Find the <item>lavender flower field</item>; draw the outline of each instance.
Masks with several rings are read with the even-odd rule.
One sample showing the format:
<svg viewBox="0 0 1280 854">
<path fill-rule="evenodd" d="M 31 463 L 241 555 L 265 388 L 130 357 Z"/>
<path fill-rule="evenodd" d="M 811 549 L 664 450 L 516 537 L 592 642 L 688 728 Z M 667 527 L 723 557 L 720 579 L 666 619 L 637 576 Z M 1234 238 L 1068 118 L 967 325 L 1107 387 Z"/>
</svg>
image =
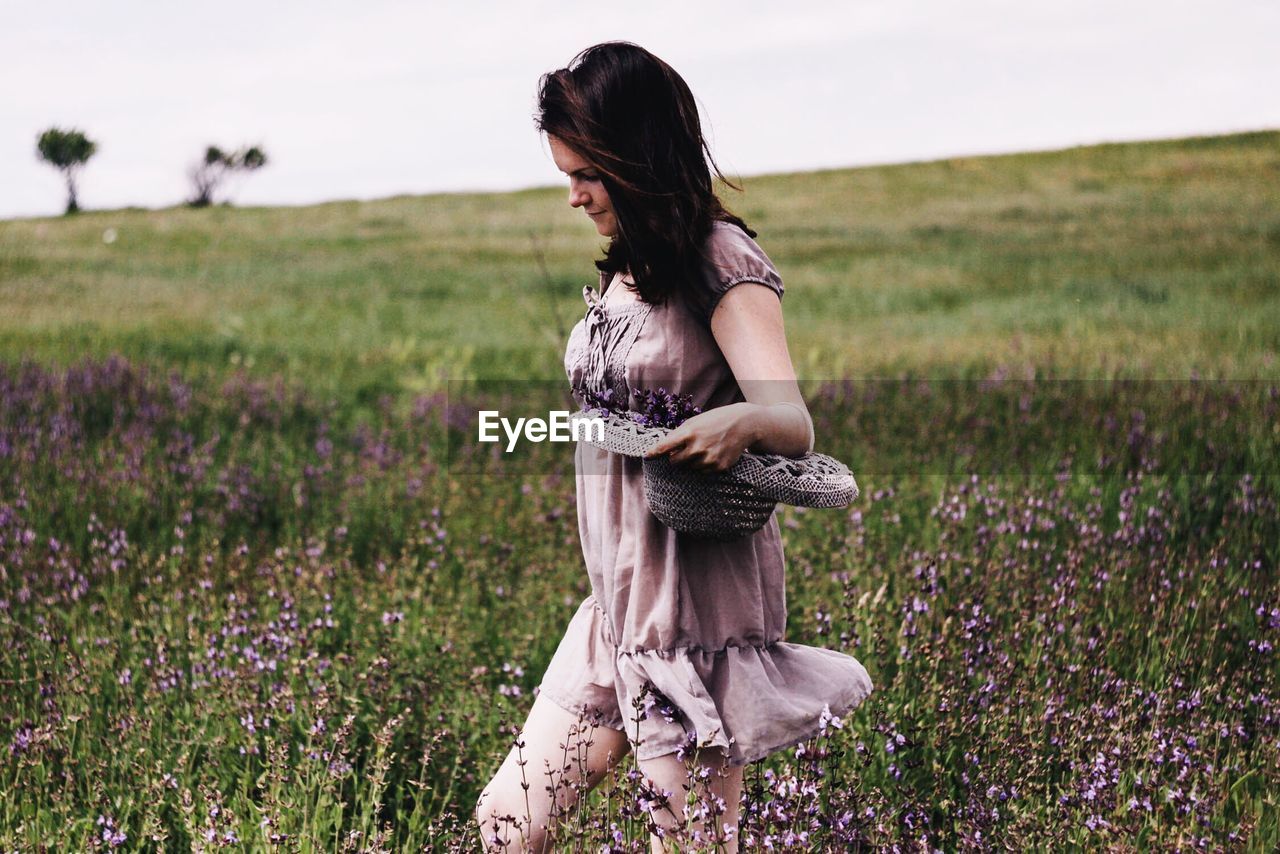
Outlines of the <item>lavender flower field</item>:
<svg viewBox="0 0 1280 854">
<path fill-rule="evenodd" d="M 443 394 L 379 400 L 370 419 L 295 386 L 236 373 L 214 382 L 115 356 L 54 368 L 27 361 L 0 366 L 0 678 L 6 700 L 0 715 L 0 845 L 6 851 L 129 850 L 478 851 L 472 812 L 479 790 L 506 751 L 567 620 L 587 590 L 578 550 L 571 460 L 550 454 L 532 475 L 461 475 L 447 465 Z M 878 690 L 854 715 L 825 719 L 821 736 L 748 768 L 739 836 L 744 850 L 1160 848 L 1167 850 L 1273 850 L 1280 841 L 1280 605 L 1274 384 L 1255 384 L 1247 419 L 1240 394 L 1206 386 L 1155 419 L 1099 410 L 1110 431 L 1025 476 L 995 460 L 991 474 L 946 475 L 939 445 L 909 439 L 978 428 L 952 395 L 875 408 L 834 386 L 810 393 L 821 435 L 836 435 L 855 409 L 881 413 L 865 434 L 898 439 L 861 463 L 864 497 L 846 511 L 780 510 L 789 555 L 789 639 L 851 651 L 866 663 Z M 627 759 L 614 777 L 560 818 L 556 845 L 567 850 L 648 851 L 647 806 L 655 797 Z M 1201 436 L 1167 457 L 1168 437 Z M 858 459 L 853 435 L 842 455 Z"/>
<path fill-rule="evenodd" d="M 0 851 L 481 851 L 475 800 L 506 754 L 570 617 L 589 591 L 577 529 L 571 445 L 478 446 L 469 407 L 497 399 L 532 416 L 565 405 L 565 334 L 582 312 L 598 235 L 555 187 L 500 194 L 441 194 L 285 208 L 129 209 L 0 224 Z M 818 449 L 850 465 L 863 493 L 847 510 L 778 509 L 787 554 L 788 640 L 846 651 L 866 665 L 876 691 L 851 715 L 822 718 L 820 735 L 747 768 L 738 835 L 741 851 L 1280 850 L 1280 374 L 1280 132 L 1264 132 L 752 178 L 725 202 L 752 225 L 785 279 L 788 344 L 814 418 Z M 649 851 L 650 812 L 664 803 L 627 757 L 602 785 L 556 817 L 556 851 Z M 527 769 L 529 786 L 567 788 L 578 754 L 568 749 L 563 768 Z M 694 779 L 685 798 L 710 826 L 724 808 Z M 679 402 L 654 398 L 646 408 L 679 419 Z M 683 851 L 713 847 L 690 833 L 669 841 Z M 658 702 L 632 714 L 672 714 Z"/>
</svg>

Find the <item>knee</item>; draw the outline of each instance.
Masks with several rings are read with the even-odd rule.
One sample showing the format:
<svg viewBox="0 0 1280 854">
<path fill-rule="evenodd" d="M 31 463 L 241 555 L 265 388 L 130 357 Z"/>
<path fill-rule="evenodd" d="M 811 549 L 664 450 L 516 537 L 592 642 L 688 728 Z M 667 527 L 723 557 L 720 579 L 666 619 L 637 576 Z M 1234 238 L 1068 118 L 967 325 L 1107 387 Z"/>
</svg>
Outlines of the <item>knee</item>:
<svg viewBox="0 0 1280 854">
<path fill-rule="evenodd" d="M 543 835 L 543 829 L 535 826 L 535 817 L 531 817 L 526 803 L 522 797 L 518 797 L 504 788 L 496 778 L 481 793 L 474 807 L 474 819 L 479 829 L 484 851 L 514 851 L 538 845 Z"/>
</svg>

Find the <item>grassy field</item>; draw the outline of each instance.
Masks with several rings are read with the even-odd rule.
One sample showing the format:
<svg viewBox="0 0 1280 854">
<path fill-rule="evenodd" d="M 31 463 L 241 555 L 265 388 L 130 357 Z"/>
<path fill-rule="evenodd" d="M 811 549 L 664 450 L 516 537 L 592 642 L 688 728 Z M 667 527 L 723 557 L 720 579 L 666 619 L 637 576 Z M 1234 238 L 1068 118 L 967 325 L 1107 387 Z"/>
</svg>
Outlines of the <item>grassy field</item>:
<svg viewBox="0 0 1280 854">
<path fill-rule="evenodd" d="M 463 470 L 447 438 L 450 380 L 560 380 L 564 330 L 578 317 L 598 238 L 558 188 L 499 195 L 446 195 L 285 209 L 130 210 L 0 223 L 0 746 L 0 850 L 479 850 L 471 812 L 481 788 L 503 757 L 568 619 L 588 590 L 578 545 L 571 460 L 551 448 L 486 476 Z M 1280 132 L 748 179 L 745 197 L 728 196 L 785 276 L 788 335 L 816 417 L 820 448 L 852 462 L 864 495 L 846 511 L 779 509 L 788 555 L 789 640 L 844 650 L 865 663 L 877 690 L 862 708 L 803 745 L 750 767 L 739 829 L 744 849 L 1275 850 L 1280 844 L 1280 476 L 1280 195 Z M 629 764 L 559 820 L 558 848 L 647 851 L 643 781 Z"/>
<path fill-rule="evenodd" d="M 753 178 L 725 201 L 753 225 L 788 286 L 788 329 L 798 368 L 812 380 L 904 373 L 971 377 L 998 365 L 1062 376 L 1276 376 L 1280 371 L 1280 132 L 1234 136 L 1082 148 L 1056 152 Z M 588 220 L 566 206 L 564 188 L 505 194 L 424 196 L 290 208 L 91 212 L 77 218 L 0 222 L 0 356 L 64 360 L 71 354 L 118 352 L 167 366 L 225 371 L 245 364 L 257 375 L 280 374 L 341 398 L 431 389 L 445 378 L 558 376 L 563 326 L 582 314 L 581 285 L 596 281 L 590 263 L 600 242 Z M 535 258 L 544 254 L 547 278 Z"/>
</svg>

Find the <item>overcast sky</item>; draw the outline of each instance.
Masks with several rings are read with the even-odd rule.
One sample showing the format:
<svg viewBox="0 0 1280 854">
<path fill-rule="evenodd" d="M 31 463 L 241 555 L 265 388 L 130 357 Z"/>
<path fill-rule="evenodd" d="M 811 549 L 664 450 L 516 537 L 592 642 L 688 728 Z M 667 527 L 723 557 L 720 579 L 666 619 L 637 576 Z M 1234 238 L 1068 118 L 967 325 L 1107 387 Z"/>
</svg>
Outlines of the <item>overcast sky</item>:
<svg viewBox="0 0 1280 854">
<path fill-rule="evenodd" d="M 0 0 L 0 217 L 59 214 L 66 200 L 60 174 L 34 156 L 38 132 L 53 125 L 80 127 L 100 146 L 80 180 L 80 205 L 89 208 L 174 205 L 190 193 L 186 171 L 208 145 L 262 144 L 272 163 L 232 187 L 237 204 L 288 204 L 446 190 L 505 189 L 564 183 L 531 123 L 537 79 L 592 43 L 612 39 L 632 40 L 667 60 L 686 80 L 699 100 L 713 152 L 726 174 L 741 175 L 1280 127 L 1280 4 L 1273 0 L 1069 0 L 917 0 L 818 2 L 695 1 L 634 3 L 362 2 L 69 0 L 56 4 Z"/>
</svg>

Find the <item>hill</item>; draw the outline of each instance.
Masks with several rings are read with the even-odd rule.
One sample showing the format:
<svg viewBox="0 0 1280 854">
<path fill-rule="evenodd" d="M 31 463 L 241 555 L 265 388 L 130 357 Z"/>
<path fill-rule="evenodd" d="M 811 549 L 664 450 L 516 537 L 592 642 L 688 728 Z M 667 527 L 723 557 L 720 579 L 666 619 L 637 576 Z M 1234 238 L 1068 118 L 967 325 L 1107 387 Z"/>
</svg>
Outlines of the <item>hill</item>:
<svg viewBox="0 0 1280 854">
<path fill-rule="evenodd" d="M 1280 131 L 1083 147 L 1058 151 L 753 177 L 722 198 L 751 224 L 785 278 L 788 331 L 797 368 L 809 380 L 917 373 L 939 376 L 978 376 L 999 366 L 1060 376 L 1275 377 L 1280 326 Z M 555 187 L 500 194 L 443 194 L 301 207 L 123 210 L 0 222 L 0 359 L 30 356 L 54 364 L 114 351 L 186 370 L 273 372 L 343 397 L 422 390 L 451 377 L 558 377 L 565 329 L 582 313 L 581 285 L 592 282 L 601 241 L 588 221 L 565 204 L 565 189 Z M 542 275 L 534 247 L 544 253 L 548 277 Z"/>
</svg>

